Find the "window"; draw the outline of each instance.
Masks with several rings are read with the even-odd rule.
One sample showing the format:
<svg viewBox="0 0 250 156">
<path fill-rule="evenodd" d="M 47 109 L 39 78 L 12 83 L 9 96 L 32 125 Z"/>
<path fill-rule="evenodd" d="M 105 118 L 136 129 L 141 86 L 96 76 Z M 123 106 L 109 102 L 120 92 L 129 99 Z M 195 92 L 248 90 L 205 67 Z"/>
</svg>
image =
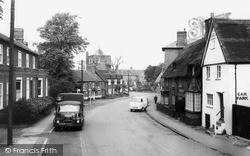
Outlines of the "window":
<svg viewBox="0 0 250 156">
<path fill-rule="evenodd" d="M 221 66 L 218 65 L 217 68 L 217 79 L 220 79 L 221 77 Z"/>
<path fill-rule="evenodd" d="M 194 93 L 194 99 L 195 97 L 194 102 L 195 102 L 194 105 L 195 106 L 194 111 L 196 112 L 200 112 L 201 110 L 201 100 L 202 102 L 201 97 L 201 93 Z"/>
<path fill-rule="evenodd" d="M 193 93 L 186 92 L 186 94 L 185 98 L 186 104 L 185 103 L 186 110 L 193 111 Z"/>
<path fill-rule="evenodd" d="M 175 80 L 173 78 L 172 83 L 172 88 L 175 88 Z"/>
<path fill-rule="evenodd" d="M 6 60 L 6 64 L 9 65 L 10 61 L 10 49 L 11 48 L 7 47 L 7 51 L 6 56 L 7 57 Z"/>
<path fill-rule="evenodd" d="M 214 50 L 215 48 L 215 38 L 213 38 L 210 40 L 211 46 L 211 50 Z"/>
<path fill-rule="evenodd" d="M 48 96 L 48 78 L 46 78 L 46 95 L 44 96 Z"/>
<path fill-rule="evenodd" d="M 175 63 L 173 63 L 173 69 L 177 69 L 177 64 Z"/>
<path fill-rule="evenodd" d="M 22 52 L 20 51 L 18 51 L 18 67 L 22 67 Z"/>
<path fill-rule="evenodd" d="M 117 79 L 114 79 L 114 85 L 117 85 Z"/>
<path fill-rule="evenodd" d="M 175 105 L 175 101 L 176 97 L 175 95 L 172 95 L 172 105 Z"/>
<path fill-rule="evenodd" d="M 201 93 L 198 93 L 186 92 L 185 99 L 186 103 L 185 104 L 185 109 L 193 112 L 200 112 L 201 110 Z"/>
<path fill-rule="evenodd" d="M 26 78 L 26 99 L 29 99 L 30 97 L 30 79 L 28 78 Z"/>
<path fill-rule="evenodd" d="M 3 109 L 3 83 L 0 83 L 0 109 Z"/>
<path fill-rule="evenodd" d="M 210 67 L 206 67 L 206 73 L 207 79 L 210 79 L 210 75 L 211 77 L 210 72 Z"/>
<path fill-rule="evenodd" d="M 9 98 L 9 82 L 7 82 L 6 85 L 6 106 L 8 106 Z"/>
<path fill-rule="evenodd" d="M 196 75 L 195 74 L 195 68 L 196 67 L 192 66 L 192 76 Z"/>
<path fill-rule="evenodd" d="M 32 61 L 33 66 L 33 69 L 35 69 L 35 57 L 34 55 L 32 60 L 33 62 Z"/>
<path fill-rule="evenodd" d="M 168 105 L 169 101 L 169 97 L 167 96 L 168 97 L 163 97 L 163 103 L 167 105 Z"/>
<path fill-rule="evenodd" d="M 207 94 L 207 104 L 209 105 L 213 105 L 213 95 L 211 94 Z"/>
<path fill-rule="evenodd" d="M 43 97 L 43 80 L 44 79 L 40 78 L 38 80 L 38 97 Z"/>
<path fill-rule="evenodd" d="M 22 78 L 16 78 L 16 100 L 20 99 L 21 97 L 22 99 Z"/>
<path fill-rule="evenodd" d="M 26 67 L 29 68 L 29 54 L 26 54 Z"/>
<path fill-rule="evenodd" d="M 3 64 L 3 45 L 0 44 L 0 64 Z"/>
<path fill-rule="evenodd" d="M 111 85 L 111 79 L 108 79 L 108 85 Z"/>
</svg>

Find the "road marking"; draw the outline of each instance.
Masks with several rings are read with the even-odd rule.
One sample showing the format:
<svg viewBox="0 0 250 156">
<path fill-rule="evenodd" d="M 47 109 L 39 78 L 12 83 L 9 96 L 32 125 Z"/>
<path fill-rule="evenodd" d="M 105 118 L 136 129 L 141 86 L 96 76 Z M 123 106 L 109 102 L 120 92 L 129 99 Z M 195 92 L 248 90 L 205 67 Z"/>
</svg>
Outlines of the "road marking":
<svg viewBox="0 0 250 156">
<path fill-rule="evenodd" d="M 88 156 L 86 148 L 86 146 L 83 136 L 82 137 L 82 132 L 80 132 L 80 138 L 81 148 L 82 156 Z"/>
<path fill-rule="evenodd" d="M 52 133 L 53 129 L 54 131 L 54 126 L 49 132 L 50 133 Z"/>
<path fill-rule="evenodd" d="M 44 141 L 43 145 L 42 145 L 41 149 L 45 148 L 46 145 L 48 141 L 48 139 L 47 137 Z M 42 150 L 42 152 L 38 154 L 38 156 L 42 156 L 43 152 Z"/>
</svg>

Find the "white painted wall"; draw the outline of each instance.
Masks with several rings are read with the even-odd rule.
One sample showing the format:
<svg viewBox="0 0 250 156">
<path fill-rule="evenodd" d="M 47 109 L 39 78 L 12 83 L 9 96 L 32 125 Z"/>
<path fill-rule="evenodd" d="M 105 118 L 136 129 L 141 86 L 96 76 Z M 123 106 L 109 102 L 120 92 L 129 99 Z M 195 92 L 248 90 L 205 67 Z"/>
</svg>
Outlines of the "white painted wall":
<svg viewBox="0 0 250 156">
<path fill-rule="evenodd" d="M 205 113 L 210 114 L 210 119 L 211 127 L 215 124 L 216 120 L 218 121 L 221 115 L 215 116 L 220 110 L 220 102 L 219 97 L 217 92 L 223 92 L 224 97 L 225 115 L 224 114 L 225 127 L 227 134 L 231 135 L 232 133 L 232 105 L 235 104 L 235 65 L 222 64 L 221 67 L 222 75 L 220 80 L 216 80 L 216 73 L 217 65 L 214 65 L 210 66 L 211 70 L 211 76 L 210 80 L 206 80 L 206 67 L 203 67 L 203 99 L 202 126 L 206 127 L 205 126 Z M 237 93 L 240 95 L 241 99 L 237 99 L 237 104 L 243 106 L 250 107 L 250 72 L 246 72 L 250 70 L 250 65 L 237 65 L 237 71 L 236 69 L 237 77 Z M 212 107 L 207 104 L 207 93 L 212 94 L 213 94 L 213 105 Z"/>
<path fill-rule="evenodd" d="M 204 65 L 210 64 L 225 63 L 225 60 L 219 43 L 218 38 L 215 34 L 214 30 L 213 30 L 208 46 L 206 56 L 204 61 Z"/>
</svg>

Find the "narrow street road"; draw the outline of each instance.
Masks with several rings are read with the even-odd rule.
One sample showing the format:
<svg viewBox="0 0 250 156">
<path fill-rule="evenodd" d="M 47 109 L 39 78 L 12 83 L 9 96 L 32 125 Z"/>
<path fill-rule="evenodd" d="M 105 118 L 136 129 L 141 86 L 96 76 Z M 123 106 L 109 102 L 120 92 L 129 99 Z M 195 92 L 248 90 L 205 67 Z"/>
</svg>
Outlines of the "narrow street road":
<svg viewBox="0 0 250 156">
<path fill-rule="evenodd" d="M 61 131 L 41 134 L 41 136 L 48 138 L 48 144 L 63 144 L 64 148 L 64 156 L 75 156 L 79 155 L 88 156 L 141 156 L 182 156 L 190 155 L 194 156 L 207 155 L 211 156 L 216 155 L 224 155 L 216 151 L 208 148 L 196 142 L 179 135 L 153 121 L 145 112 L 130 112 L 128 108 L 129 98 L 124 98 L 120 99 L 111 100 L 106 104 L 89 110 L 86 114 L 85 124 L 82 131 L 67 129 Z M 144 93 L 152 102 L 154 94 Z M 137 93 L 131 92 L 131 96 L 143 93 Z"/>
</svg>

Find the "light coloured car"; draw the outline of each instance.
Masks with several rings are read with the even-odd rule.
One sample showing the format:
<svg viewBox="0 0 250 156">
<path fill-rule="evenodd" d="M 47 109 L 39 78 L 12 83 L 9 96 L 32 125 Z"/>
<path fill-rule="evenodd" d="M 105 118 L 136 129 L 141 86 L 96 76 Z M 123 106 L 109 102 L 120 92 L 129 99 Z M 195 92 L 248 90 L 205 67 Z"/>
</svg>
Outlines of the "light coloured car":
<svg viewBox="0 0 250 156">
<path fill-rule="evenodd" d="M 149 103 L 148 98 L 140 96 L 136 96 L 138 97 L 133 97 L 129 103 L 129 108 L 132 113 L 133 110 L 137 110 L 146 111 L 147 108 Z"/>
</svg>

